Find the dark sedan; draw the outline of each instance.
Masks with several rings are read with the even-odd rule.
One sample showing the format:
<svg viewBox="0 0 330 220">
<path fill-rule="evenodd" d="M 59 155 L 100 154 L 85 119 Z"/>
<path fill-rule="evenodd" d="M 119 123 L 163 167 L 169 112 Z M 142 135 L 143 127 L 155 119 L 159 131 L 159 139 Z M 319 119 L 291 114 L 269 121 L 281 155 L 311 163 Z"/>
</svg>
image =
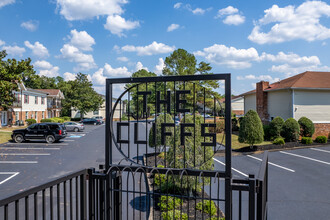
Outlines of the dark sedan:
<svg viewBox="0 0 330 220">
<path fill-rule="evenodd" d="M 81 121 L 80 122 L 80 123 L 87 124 L 96 125 L 100 125 L 102 122 L 100 120 L 91 118 L 89 119 L 84 119 Z"/>
</svg>

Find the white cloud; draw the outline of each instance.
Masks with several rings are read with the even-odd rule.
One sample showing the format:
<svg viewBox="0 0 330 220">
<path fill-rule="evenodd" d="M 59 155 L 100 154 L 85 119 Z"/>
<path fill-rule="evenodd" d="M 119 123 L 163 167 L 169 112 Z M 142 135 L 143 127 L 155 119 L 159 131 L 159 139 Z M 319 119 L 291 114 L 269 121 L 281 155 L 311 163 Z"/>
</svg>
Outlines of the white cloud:
<svg viewBox="0 0 330 220">
<path fill-rule="evenodd" d="M 175 46 L 169 46 L 162 43 L 158 43 L 155 41 L 150 44 L 151 45 L 143 46 L 139 46 L 127 45 L 122 47 L 121 49 L 126 52 L 137 52 L 138 56 L 151 55 L 166 53 L 169 53 L 175 50 Z"/>
<path fill-rule="evenodd" d="M 39 75 L 41 75 L 49 77 L 54 77 L 59 76 L 58 70 L 59 72 L 59 68 L 60 67 L 56 66 L 55 67 L 48 62 L 44 60 L 41 61 L 36 61 L 33 65 L 38 71 L 39 69 Z"/>
<path fill-rule="evenodd" d="M 32 32 L 37 30 L 39 25 L 39 21 L 31 20 L 24 22 L 21 23 L 21 27 L 22 27 Z"/>
<path fill-rule="evenodd" d="M 86 31 L 79 31 L 79 32 L 75 29 L 70 31 L 71 35 L 70 37 L 69 35 L 70 40 L 70 44 L 76 47 L 81 50 L 86 51 L 91 51 L 93 50 L 92 47 L 95 43 L 95 42 L 94 38 L 89 35 Z"/>
<path fill-rule="evenodd" d="M 213 46 L 206 48 L 205 48 L 201 51 L 194 52 L 195 55 L 204 57 L 207 61 L 218 65 L 222 65 L 226 66 L 230 68 L 238 69 L 242 69 L 251 67 L 251 63 L 252 61 L 256 61 L 260 58 L 256 49 L 252 47 L 248 49 L 237 49 L 234 47 L 228 47 L 224 45 L 222 45 L 214 44 Z"/>
<path fill-rule="evenodd" d="M 36 56 L 40 57 L 40 58 L 44 57 L 48 57 L 49 55 L 48 49 L 42 44 L 39 42 L 38 41 L 33 44 L 32 45 L 29 41 L 25 41 L 24 43 L 26 47 L 27 47 L 32 50 L 32 53 Z"/>
<path fill-rule="evenodd" d="M 154 72 L 158 75 L 161 75 L 162 73 L 162 71 L 165 66 L 163 58 L 159 58 L 159 62 L 158 63 L 155 67 L 155 68 Z"/>
<path fill-rule="evenodd" d="M 168 32 L 174 31 L 175 30 L 179 28 L 181 26 L 178 24 L 170 24 L 172 25 L 168 26 L 167 31 Z"/>
<path fill-rule="evenodd" d="M 221 17 L 225 15 L 230 15 L 238 13 L 239 11 L 238 9 L 231 6 L 229 6 L 226 8 L 220 9 L 218 12 L 217 16 L 214 18 L 218 18 Z"/>
<path fill-rule="evenodd" d="M 193 10 L 192 9 L 192 13 L 196 15 L 203 15 L 205 12 L 205 10 L 201 8 L 197 8 Z"/>
<path fill-rule="evenodd" d="M 91 77 L 94 84 L 97 85 L 105 85 L 106 79 L 108 77 L 127 77 L 131 76 L 131 74 L 126 67 L 124 67 L 112 68 L 110 64 L 106 63 L 103 68 L 99 68 Z"/>
<path fill-rule="evenodd" d="M 62 54 L 58 57 L 68 60 L 69 62 L 73 62 L 77 63 L 77 67 L 75 67 L 74 71 L 85 70 L 89 70 L 96 67 L 93 56 L 90 54 L 85 54 L 82 52 L 77 48 L 76 47 L 69 44 L 64 44 L 62 48 L 60 50 Z"/>
<path fill-rule="evenodd" d="M 76 79 L 76 74 L 74 74 L 69 72 L 65 72 L 63 75 L 64 80 L 67 81 L 72 81 Z"/>
<path fill-rule="evenodd" d="M 143 66 L 144 65 L 140 62 L 137 62 L 136 64 L 135 71 L 139 71 L 139 70 L 143 69 L 147 71 L 148 71 L 148 68 Z"/>
<path fill-rule="evenodd" d="M 97 17 L 105 15 L 122 14 L 123 12 L 122 6 L 129 2 L 126 0 L 57 0 L 57 10 L 59 10 L 60 14 L 64 16 L 68 21 L 90 19 L 94 17 Z"/>
<path fill-rule="evenodd" d="M 273 78 L 272 76 L 268 75 L 262 75 L 258 76 L 250 74 L 249 75 L 243 76 L 237 76 L 237 80 L 254 80 L 263 81 L 267 81 L 271 83 L 276 82 L 280 80 L 278 77 Z"/>
<path fill-rule="evenodd" d="M 223 23 L 229 25 L 239 25 L 244 23 L 245 22 L 245 18 L 243 15 L 239 14 L 239 10 L 238 9 L 233 7 L 234 6 L 229 6 L 226 8 L 220 9 L 215 17 L 217 20 L 217 18 L 221 18 L 226 17 L 223 19 Z"/>
<path fill-rule="evenodd" d="M 298 55 L 293 53 L 289 53 L 287 54 L 283 52 L 280 52 L 276 55 L 275 55 L 264 53 L 260 56 L 260 60 L 265 61 L 269 61 L 283 63 L 287 63 L 291 65 L 297 66 L 308 65 L 320 65 L 321 63 L 318 57 L 316 56 L 309 56 L 311 57 L 304 56 L 302 57 Z"/>
<path fill-rule="evenodd" d="M 1 0 L 0 3 L 0 8 L 1 8 L 7 5 L 15 3 L 15 0 Z"/>
<path fill-rule="evenodd" d="M 24 52 L 26 51 L 25 48 L 16 46 L 4 46 L 3 45 L 2 50 L 6 50 L 7 54 L 14 56 L 18 55 L 16 56 L 22 57 Z"/>
<path fill-rule="evenodd" d="M 117 60 L 123 62 L 127 62 L 130 60 L 128 58 L 123 56 L 124 57 L 117 57 Z"/>
<path fill-rule="evenodd" d="M 119 15 L 111 15 L 107 17 L 106 25 L 105 23 L 104 28 L 108 30 L 113 34 L 114 34 L 120 37 L 122 36 L 126 36 L 121 32 L 134 29 L 140 26 L 139 21 L 128 21 L 124 18 Z"/>
<path fill-rule="evenodd" d="M 223 21 L 224 24 L 231 25 L 236 25 L 236 26 L 244 23 L 245 21 L 245 17 L 241 15 L 237 14 L 235 15 L 230 15 L 226 17 Z"/>
<path fill-rule="evenodd" d="M 6 43 L 4 41 L 0 40 L 0 46 L 4 45 Z"/>
<path fill-rule="evenodd" d="M 182 5 L 182 4 L 183 3 L 179 2 L 175 4 L 174 7 L 175 9 L 179 9 Z"/>
<path fill-rule="evenodd" d="M 330 38 L 330 29 L 324 26 L 320 22 L 322 16 L 330 17 L 330 5 L 321 1 L 307 1 L 296 7 L 291 5 L 281 8 L 279 6 L 275 5 L 265 11 L 265 14 L 263 18 L 259 19 L 248 38 L 250 40 L 259 44 L 274 43 L 278 43 L 300 39 L 308 41 L 322 40 Z M 262 27 L 274 23 L 268 32 L 263 32 Z"/>
</svg>

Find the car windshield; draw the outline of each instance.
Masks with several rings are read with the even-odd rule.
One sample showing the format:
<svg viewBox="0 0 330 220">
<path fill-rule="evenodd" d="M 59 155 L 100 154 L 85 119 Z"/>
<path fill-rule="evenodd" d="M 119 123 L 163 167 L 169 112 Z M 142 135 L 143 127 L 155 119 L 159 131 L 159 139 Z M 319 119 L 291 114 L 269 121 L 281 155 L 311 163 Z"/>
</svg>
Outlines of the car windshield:
<svg viewBox="0 0 330 220">
<path fill-rule="evenodd" d="M 38 125 L 37 124 L 33 124 L 28 127 L 30 129 L 37 129 L 38 127 Z"/>
</svg>

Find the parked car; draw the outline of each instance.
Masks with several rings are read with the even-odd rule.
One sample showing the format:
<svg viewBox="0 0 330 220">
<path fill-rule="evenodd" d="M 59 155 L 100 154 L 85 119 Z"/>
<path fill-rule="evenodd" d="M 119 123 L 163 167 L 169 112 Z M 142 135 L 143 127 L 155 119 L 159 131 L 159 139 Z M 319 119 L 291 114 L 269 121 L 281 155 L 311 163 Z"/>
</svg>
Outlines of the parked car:
<svg viewBox="0 0 330 220">
<path fill-rule="evenodd" d="M 87 124 L 100 125 L 102 122 L 99 120 L 91 118 L 87 119 L 83 119 L 82 121 L 79 121 L 84 124 Z"/>
<path fill-rule="evenodd" d="M 48 143 L 52 143 L 57 141 L 66 137 L 67 133 L 64 125 L 59 123 L 35 123 L 24 129 L 21 129 L 13 130 L 11 136 L 14 142 L 19 143 L 20 143 L 26 140 L 40 139 L 44 139 Z"/>
<path fill-rule="evenodd" d="M 94 116 L 91 118 L 98 120 L 102 121 L 100 122 L 102 123 L 106 122 L 105 121 L 103 117 L 104 116 Z"/>
<path fill-rule="evenodd" d="M 84 130 L 85 128 L 83 124 L 75 122 L 65 122 L 64 124 L 66 128 L 67 131 L 71 131 L 78 132 Z"/>
</svg>

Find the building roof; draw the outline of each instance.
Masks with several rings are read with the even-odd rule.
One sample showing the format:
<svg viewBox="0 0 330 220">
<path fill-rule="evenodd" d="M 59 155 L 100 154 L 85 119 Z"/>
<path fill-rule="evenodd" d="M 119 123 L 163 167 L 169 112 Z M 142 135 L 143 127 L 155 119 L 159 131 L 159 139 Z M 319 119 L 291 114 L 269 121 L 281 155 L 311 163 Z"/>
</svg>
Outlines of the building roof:
<svg viewBox="0 0 330 220">
<path fill-rule="evenodd" d="M 307 71 L 302 73 L 285 79 L 275 83 L 268 85 L 270 86 L 263 91 L 269 91 L 282 89 L 295 88 L 303 88 L 326 89 L 330 89 L 330 72 L 321 72 Z M 257 90 L 252 90 L 243 94 L 241 95 L 246 95 L 255 93 L 256 91 Z"/>
<path fill-rule="evenodd" d="M 237 96 L 231 96 L 231 100 L 234 100 L 239 98 L 243 96 L 239 95 Z M 225 101 L 225 98 L 223 98 L 219 101 L 222 103 L 226 102 Z"/>
<path fill-rule="evenodd" d="M 38 89 L 36 90 L 48 93 L 48 96 L 53 97 L 59 96 L 60 98 L 64 98 L 64 96 L 60 89 Z"/>
<path fill-rule="evenodd" d="M 44 94 L 48 95 L 48 92 L 35 89 L 27 88 L 26 86 L 26 91 L 35 92 L 35 93 Z"/>
</svg>

